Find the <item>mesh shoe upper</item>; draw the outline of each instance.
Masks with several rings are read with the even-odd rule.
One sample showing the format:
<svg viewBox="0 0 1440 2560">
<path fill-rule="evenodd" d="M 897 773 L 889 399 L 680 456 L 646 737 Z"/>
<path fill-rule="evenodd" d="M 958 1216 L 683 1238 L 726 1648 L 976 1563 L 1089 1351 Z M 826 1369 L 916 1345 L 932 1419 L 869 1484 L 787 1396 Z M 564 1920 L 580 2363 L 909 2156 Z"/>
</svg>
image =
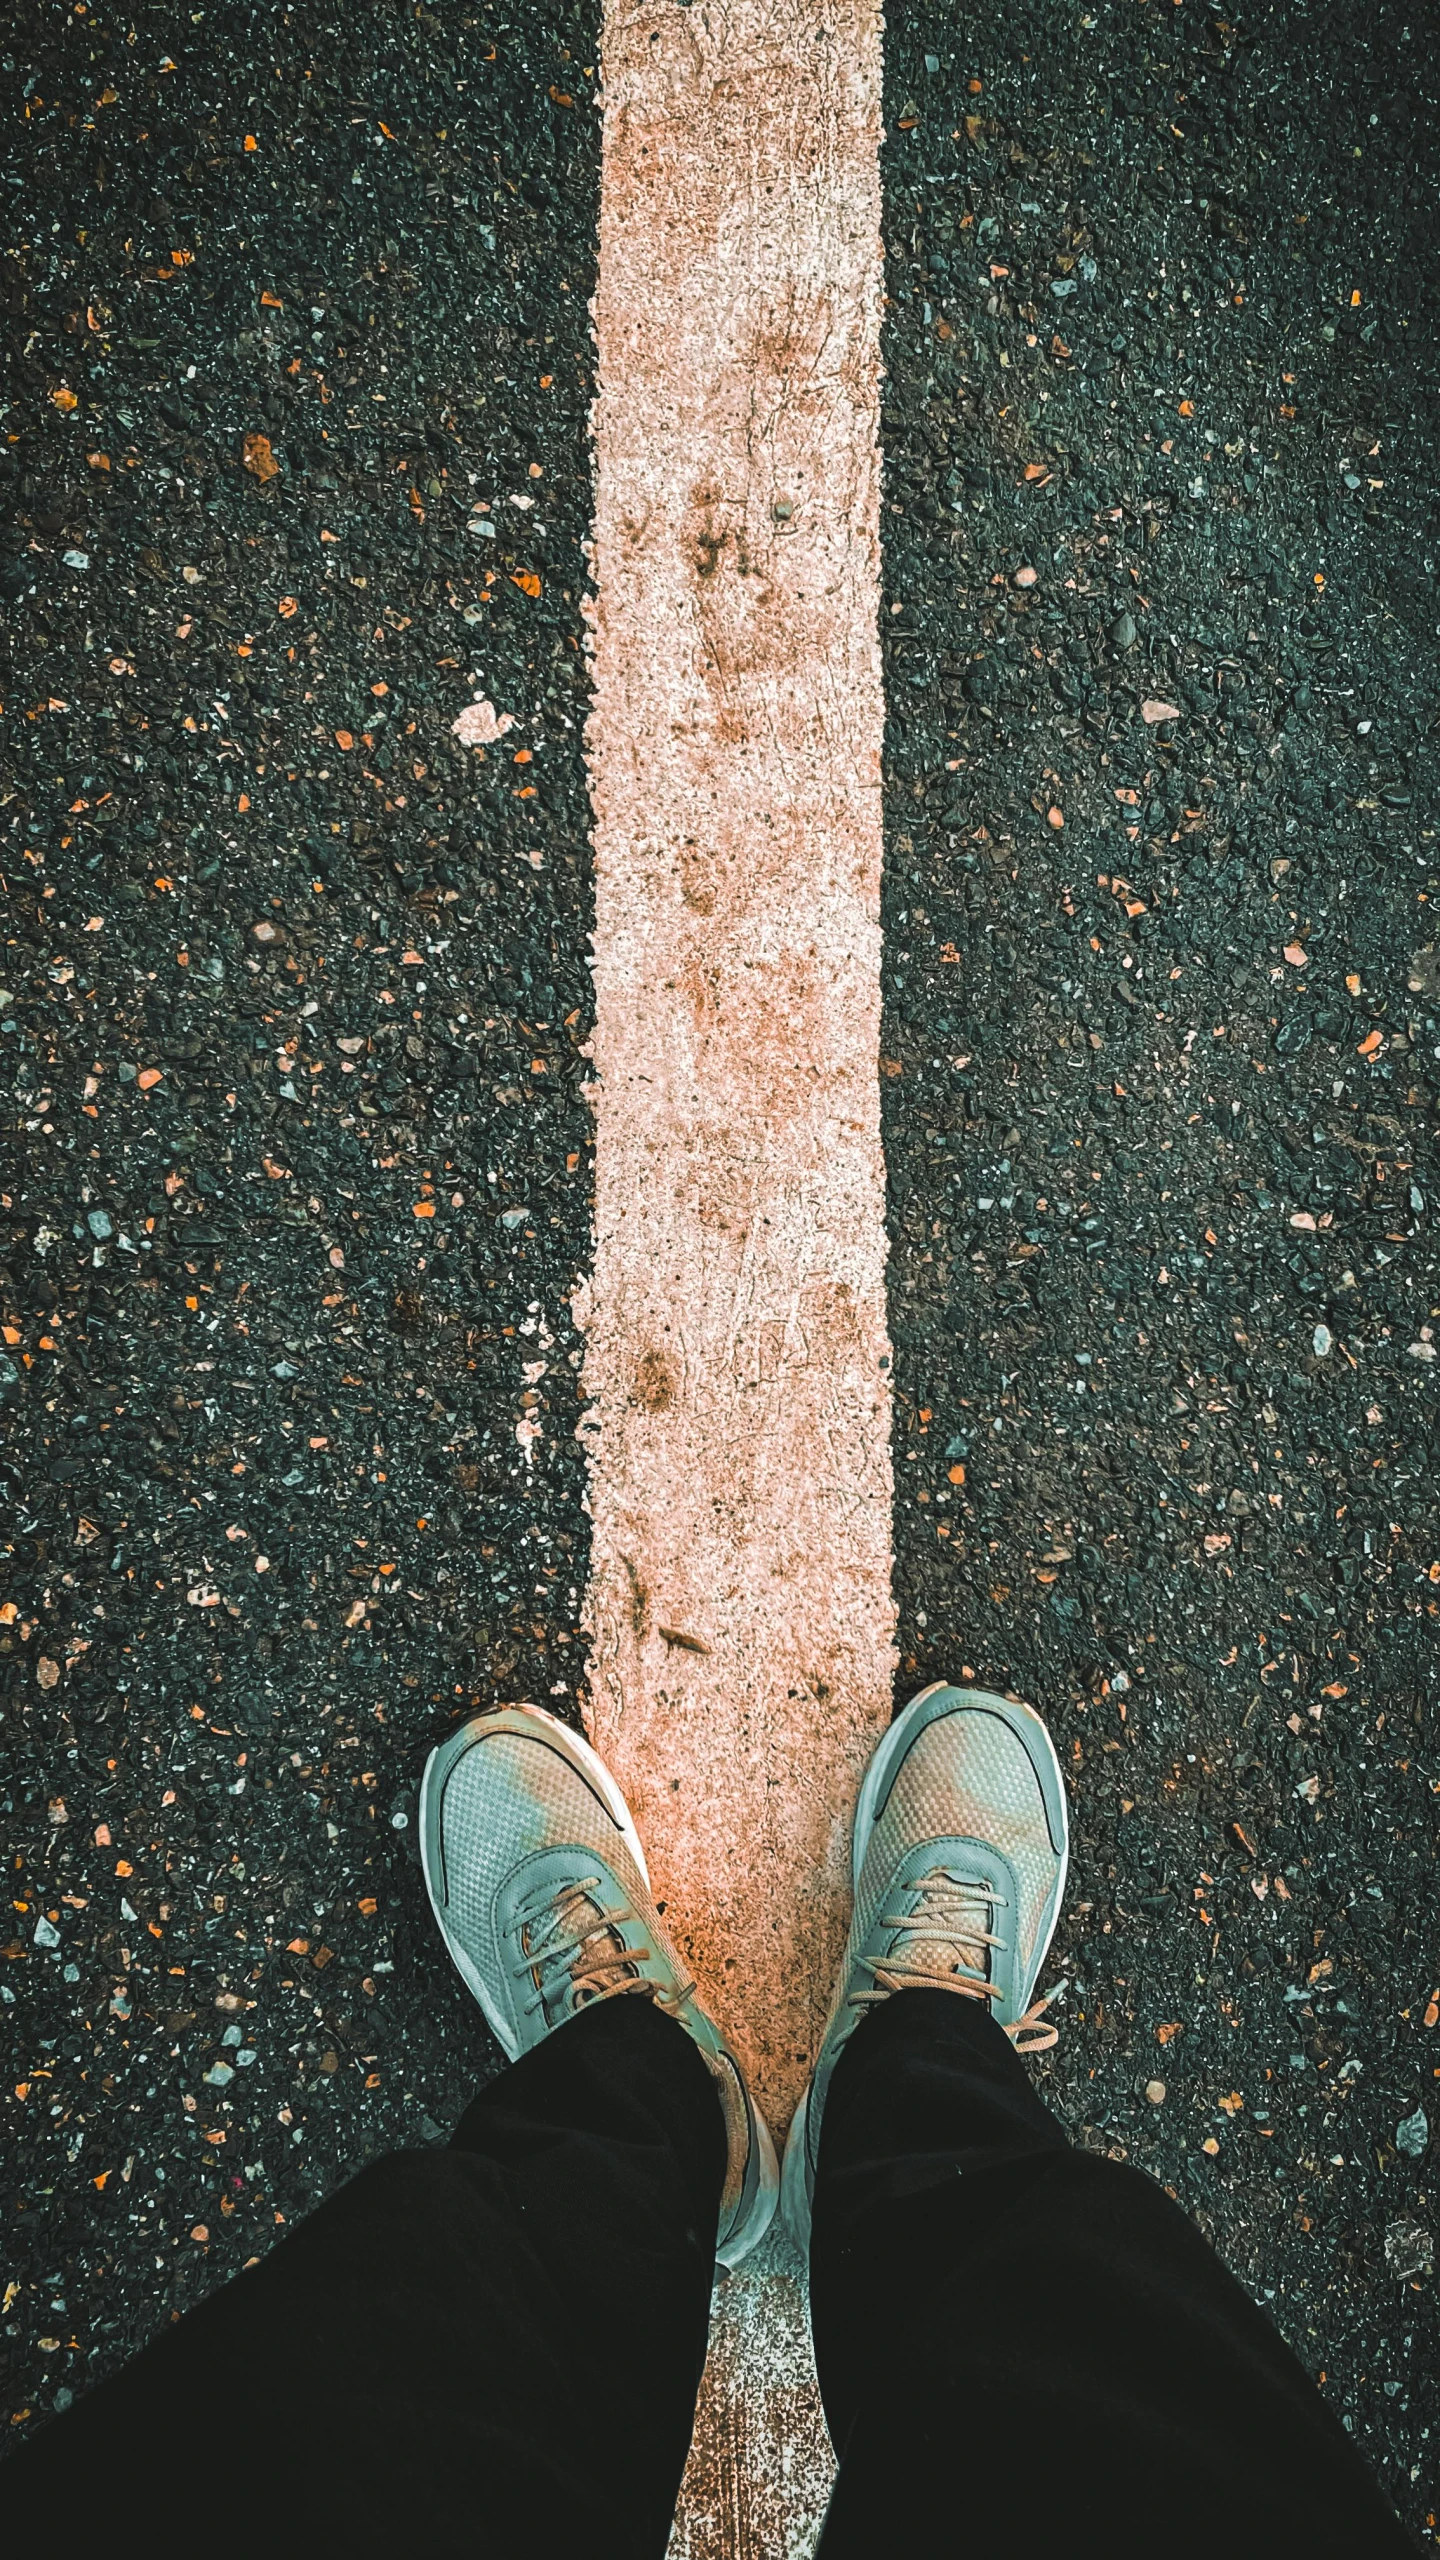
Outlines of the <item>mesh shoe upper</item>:
<svg viewBox="0 0 1440 2560">
<path fill-rule="evenodd" d="M 1063 1784 L 1049 1735 L 1034 1711 L 988 1693 L 940 1688 L 924 1693 L 898 1718 L 872 1761 L 856 1814 L 854 1911 L 836 1997 L 786 2165 L 787 2210 L 804 2238 L 825 2096 L 839 2053 L 873 2002 L 918 1983 L 979 1997 L 1018 2040 L 1039 2023 L 1026 2015 L 1062 1895 L 1068 1855 Z M 1053 2031 L 1041 2031 L 1028 2042 L 1053 2042 Z"/>
<path fill-rule="evenodd" d="M 1033 1742 L 1012 1722 L 1017 1711 L 1006 1701 L 953 1690 L 923 1702 L 929 1712 L 920 1718 L 865 1840 L 855 1840 L 860 1861 L 849 1947 L 864 1945 L 878 1919 L 899 1863 L 913 1844 L 967 1839 L 978 1846 L 983 1866 L 986 1848 L 993 1845 L 1012 1874 L 1018 1897 L 1013 1937 L 1019 1964 L 1015 1985 L 1019 2008 L 994 2005 L 1001 2024 L 1013 2023 L 1024 2010 L 1053 1926 L 1057 1855 L 1063 1856 L 1063 1837 L 1053 1840 Z M 967 1703 L 946 1709 L 944 1696 Z M 1044 1729 L 1031 1719 L 1048 1747 Z"/>
<path fill-rule="evenodd" d="M 720 2260 L 731 2265 L 758 2239 L 773 2211 L 777 2180 L 770 2137 L 745 2088 L 738 2064 L 695 1996 L 695 1985 L 667 1938 L 652 1899 L 641 1847 L 623 1798 L 590 1745 L 539 1708 L 505 1708 L 462 1727 L 430 1756 L 421 1793 L 422 1853 L 431 1900 L 450 1951 L 506 2052 L 514 2058 L 593 2001 L 622 1993 L 650 1996 L 670 2012 L 697 2043 L 717 2085 L 728 2134 L 728 2168 L 720 2222 Z"/>
<path fill-rule="evenodd" d="M 610 1809 L 567 1753 L 555 1748 L 545 1730 L 487 1729 L 485 1718 L 466 1729 L 472 1740 L 443 1773 L 436 1827 L 440 1864 L 429 1880 L 448 1939 L 462 1947 L 482 1982 L 473 1981 L 500 2040 L 513 2058 L 580 2005 L 561 2002 L 552 1964 L 549 2001 L 537 2010 L 530 2002 L 537 1985 L 523 1966 L 524 1951 L 538 1946 L 546 1928 L 545 1895 L 592 1877 L 575 1918 L 612 1909 L 620 1916 L 610 1936 L 649 1952 L 649 1963 L 633 1962 L 628 1979 L 656 1977 L 671 1994 L 691 1988 L 655 1924 L 654 1935 L 645 1925 L 652 1908 L 647 1881 Z"/>
</svg>

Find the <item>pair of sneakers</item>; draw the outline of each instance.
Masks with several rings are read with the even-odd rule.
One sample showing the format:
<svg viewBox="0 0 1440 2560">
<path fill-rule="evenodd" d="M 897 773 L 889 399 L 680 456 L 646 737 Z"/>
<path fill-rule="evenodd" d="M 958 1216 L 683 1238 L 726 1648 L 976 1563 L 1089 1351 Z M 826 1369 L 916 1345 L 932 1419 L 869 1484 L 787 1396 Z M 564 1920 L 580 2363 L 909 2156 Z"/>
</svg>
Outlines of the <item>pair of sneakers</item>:
<svg viewBox="0 0 1440 2560">
<path fill-rule="evenodd" d="M 716 2082 L 730 2144 L 716 2255 L 731 2269 L 764 2236 L 782 2192 L 775 2148 L 729 2043 L 704 2010 L 654 1906 L 643 1849 L 623 1795 L 593 1747 L 542 1708 L 511 1705 L 464 1724 L 430 1755 L 421 1795 L 422 1858 L 431 1901 L 451 1955 L 507 2054 L 515 2059 L 592 2002 L 621 1994 L 649 1996 L 693 2037 Z M 983 1691 L 932 1684 L 894 1722 L 871 1761 L 858 1802 L 853 1835 L 854 1911 L 843 1963 L 819 2056 L 786 2145 L 783 2213 L 801 2249 L 807 2247 L 821 2120 L 835 2063 L 869 2007 L 914 1986 L 943 1989 L 984 2003 L 1020 2050 L 1040 2050 L 1056 2041 L 1033 1990 L 1058 1914 L 1069 1856 L 1063 1780 L 1049 1732 L 1031 1708 Z"/>
</svg>

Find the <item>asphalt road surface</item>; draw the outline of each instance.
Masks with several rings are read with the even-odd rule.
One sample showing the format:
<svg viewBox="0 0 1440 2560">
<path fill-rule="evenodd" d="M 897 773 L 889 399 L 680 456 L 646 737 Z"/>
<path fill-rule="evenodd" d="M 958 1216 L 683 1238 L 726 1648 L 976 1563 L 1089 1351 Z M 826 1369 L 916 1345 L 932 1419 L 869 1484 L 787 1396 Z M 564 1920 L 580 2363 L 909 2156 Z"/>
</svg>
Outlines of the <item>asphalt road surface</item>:
<svg viewBox="0 0 1440 2560">
<path fill-rule="evenodd" d="M 498 2057 L 428 1924 L 414 1843 L 417 1778 L 432 1740 L 499 1693 L 576 1707 L 587 1557 L 572 1290 L 589 1257 L 588 816 L 582 746 L 599 34 L 589 7 L 109 10 L 16 9 L 7 40 L 10 384 L 4 420 L 4 1076 L 5 1802 L 15 1870 L 6 1963 L 6 2340 L 15 2433 L 37 2426 L 379 2149 L 439 2138 Z M 1434 1458 L 1436 1110 L 1436 22 L 1401 7 L 985 6 L 907 11 L 888 39 L 886 185 L 887 1123 L 902 1695 L 941 1672 L 1017 1688 L 1052 1719 L 1074 1789 L 1073 1889 L 1051 1969 L 1066 1985 L 1045 2091 L 1078 2134 L 1162 2178 L 1274 2314 L 1417 2529 L 1434 2535 L 1434 2129 L 1440 2121 Z M 478 696 L 513 721 L 479 753 L 452 725 Z"/>
</svg>

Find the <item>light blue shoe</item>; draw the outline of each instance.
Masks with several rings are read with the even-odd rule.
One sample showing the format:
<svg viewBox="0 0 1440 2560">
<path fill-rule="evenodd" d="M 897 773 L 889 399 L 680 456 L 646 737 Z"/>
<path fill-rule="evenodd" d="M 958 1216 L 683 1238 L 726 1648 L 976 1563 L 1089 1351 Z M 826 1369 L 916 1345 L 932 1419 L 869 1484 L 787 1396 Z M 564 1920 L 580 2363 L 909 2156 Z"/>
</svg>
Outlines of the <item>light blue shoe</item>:
<svg viewBox="0 0 1440 2560">
<path fill-rule="evenodd" d="M 1058 1916 L 1068 1864 L 1068 1826 L 1061 1770 L 1051 1738 L 1035 1710 L 994 1694 L 937 1683 L 921 1692 L 893 1723 L 870 1763 L 860 1794 L 853 1831 L 854 1912 L 837 1990 L 809 2088 L 791 2127 L 784 2161 L 783 2212 L 794 2239 L 806 2251 L 824 2101 L 839 2054 L 870 2007 L 909 1987 L 939 1988 L 983 2001 L 1020 2051 L 1042 2051 L 1057 2040 L 1033 1991 Z"/>
<path fill-rule="evenodd" d="M 592 2002 L 621 1994 L 649 1996 L 691 2034 L 715 2079 L 729 2139 L 729 2165 L 721 2208 L 717 2257 L 731 2268 L 761 2239 L 777 2207 L 778 2169 L 772 2140 L 727 2043 L 695 1999 L 696 1988 L 667 1938 L 652 1899 L 644 1854 L 624 1797 L 593 1747 L 542 1708 L 517 1704 L 471 1720 L 431 1753 L 423 1777 L 420 1808 L 422 1862 L 430 1899 L 448 1949 L 507 2055 L 515 2059 Z"/>
</svg>

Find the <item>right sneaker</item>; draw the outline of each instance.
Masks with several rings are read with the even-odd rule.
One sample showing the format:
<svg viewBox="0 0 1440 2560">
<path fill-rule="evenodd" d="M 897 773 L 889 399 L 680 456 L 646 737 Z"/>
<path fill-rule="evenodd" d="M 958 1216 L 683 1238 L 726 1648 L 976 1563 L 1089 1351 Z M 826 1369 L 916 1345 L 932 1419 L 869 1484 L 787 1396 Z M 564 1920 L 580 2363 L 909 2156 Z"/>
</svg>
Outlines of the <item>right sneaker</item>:
<svg viewBox="0 0 1440 2560">
<path fill-rule="evenodd" d="M 668 1939 L 654 1904 L 642 1845 L 621 1791 L 592 1745 L 545 1710 L 528 1704 L 505 1707 L 465 1723 L 432 1752 L 424 1770 L 420 1806 L 422 1864 L 433 1909 L 450 1953 L 507 2055 L 515 2059 L 595 2001 L 623 1995 L 649 1997 L 691 2035 L 715 2081 L 728 2137 L 728 2170 L 721 2204 L 717 2259 L 730 2269 L 758 2243 L 774 2215 L 779 2173 L 771 2137 L 726 2039 L 698 2003 L 695 1985 Z"/>
<path fill-rule="evenodd" d="M 913 1986 L 945 1990 L 984 2003 L 1020 2051 L 1043 2051 L 1058 2040 L 1033 1990 L 1058 1917 L 1068 1864 L 1068 1828 L 1062 1773 L 1049 1733 L 1034 1709 L 991 1693 L 936 1683 L 921 1692 L 896 1719 L 874 1755 L 861 1790 L 853 1832 L 854 1911 L 837 1990 L 808 2090 L 791 2125 L 784 2161 L 782 2211 L 797 2245 L 807 2252 L 823 2108 L 836 2063 L 854 2030 L 872 2006 Z"/>
</svg>

